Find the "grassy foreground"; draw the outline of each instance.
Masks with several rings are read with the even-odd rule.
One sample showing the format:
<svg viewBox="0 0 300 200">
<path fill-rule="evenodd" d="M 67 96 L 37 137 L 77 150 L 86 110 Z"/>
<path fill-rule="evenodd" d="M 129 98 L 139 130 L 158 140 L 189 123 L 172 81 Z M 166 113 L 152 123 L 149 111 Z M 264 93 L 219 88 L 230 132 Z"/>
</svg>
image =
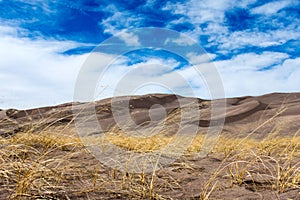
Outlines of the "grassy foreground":
<svg viewBox="0 0 300 200">
<path fill-rule="evenodd" d="M 120 172 L 103 165 L 92 156 L 83 146 L 80 139 L 75 135 L 51 131 L 19 133 L 9 138 L 0 138 L 0 199 L 178 199 L 188 197 L 179 195 L 189 193 L 187 185 L 193 180 L 186 180 L 177 174 L 181 173 L 192 174 L 197 179 L 196 171 L 198 173 L 200 185 L 194 185 L 191 199 L 218 199 L 217 193 L 233 188 L 244 187 L 252 191 L 269 191 L 279 198 L 281 194 L 295 189 L 299 198 L 300 182 L 300 137 L 270 137 L 261 141 L 247 138 L 243 139 L 236 139 L 228 137 L 220 137 L 216 146 L 206 159 L 216 159 L 214 166 L 201 171 L 199 166 L 194 165 L 193 155 L 200 150 L 204 137 L 200 135 L 196 137 L 187 150 L 184 156 L 161 172 L 132 174 L 127 172 Z M 140 152 L 148 152 L 162 148 L 175 138 L 164 136 L 154 136 L 147 139 L 142 139 L 113 133 L 106 137 L 108 141 L 125 149 Z"/>
</svg>

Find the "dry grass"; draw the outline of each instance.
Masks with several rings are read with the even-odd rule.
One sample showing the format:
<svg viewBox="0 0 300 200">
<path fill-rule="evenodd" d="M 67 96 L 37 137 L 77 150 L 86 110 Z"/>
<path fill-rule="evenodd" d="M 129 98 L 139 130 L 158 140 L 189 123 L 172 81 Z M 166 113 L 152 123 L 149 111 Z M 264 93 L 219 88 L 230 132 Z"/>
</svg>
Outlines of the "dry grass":
<svg viewBox="0 0 300 200">
<path fill-rule="evenodd" d="M 182 189 L 180 181 L 169 175 L 158 180 L 156 172 L 133 174 L 126 172 L 122 172 L 103 166 L 92 157 L 85 149 L 78 137 L 66 134 L 43 131 L 39 133 L 19 133 L 9 138 L 0 138 L 0 199 L 50 199 L 80 199 L 111 198 L 140 199 L 169 199 L 173 197 L 166 191 L 174 191 Z M 221 176 L 228 181 L 232 187 L 246 185 L 257 191 L 264 189 L 275 191 L 279 194 L 292 189 L 300 189 L 300 136 L 293 137 L 267 138 L 261 141 L 250 139 L 237 139 L 225 137 L 221 137 L 211 154 L 222 155 L 223 159 L 220 165 L 214 171 L 204 185 L 199 188 L 199 199 L 209 199 L 212 194 L 218 187 L 218 180 Z M 160 149 L 173 140 L 175 136 L 154 136 L 146 139 L 129 136 L 119 133 L 107 134 L 106 140 L 125 149 L 141 152 L 149 152 Z M 186 152 L 187 157 L 200 151 L 204 137 L 198 134 Z M 187 164 L 181 170 L 193 170 Z"/>
<path fill-rule="evenodd" d="M 149 152 L 161 149 L 171 142 L 174 138 L 175 137 L 166 137 L 162 135 L 155 135 L 151 137 L 144 138 L 140 137 L 129 136 L 124 134 L 116 133 L 118 134 L 113 133 L 109 133 L 106 137 L 107 142 L 109 142 L 120 147 L 124 148 L 128 150 L 133 150 L 137 152 Z"/>
</svg>

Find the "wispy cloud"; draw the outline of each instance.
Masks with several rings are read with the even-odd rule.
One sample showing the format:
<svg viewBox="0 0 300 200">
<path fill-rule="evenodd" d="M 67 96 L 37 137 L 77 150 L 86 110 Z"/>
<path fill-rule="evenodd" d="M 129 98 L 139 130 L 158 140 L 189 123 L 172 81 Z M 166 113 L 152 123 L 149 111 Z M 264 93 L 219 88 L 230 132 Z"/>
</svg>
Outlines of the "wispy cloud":
<svg viewBox="0 0 300 200">
<path fill-rule="evenodd" d="M 220 1 L 190 1 L 183 3 L 177 3 L 175 4 L 169 3 L 162 9 L 170 10 L 174 13 L 188 16 L 188 18 L 181 18 L 180 24 L 184 20 L 195 25 L 195 29 L 186 31 L 185 32 L 195 39 L 207 38 L 207 40 L 201 43 L 205 47 L 212 50 L 219 50 L 218 52 L 222 54 L 229 54 L 234 51 L 234 54 L 239 53 L 238 49 L 242 49 L 250 46 L 262 48 L 279 45 L 281 45 L 290 40 L 297 40 L 300 38 L 299 31 L 299 20 L 293 16 L 291 19 L 291 11 L 288 11 L 277 14 L 276 13 L 280 10 L 297 5 L 297 3 L 290 1 L 286 1 L 272 2 L 258 6 L 256 6 L 255 1 L 231 1 L 224 0 Z M 259 13 L 267 15 L 273 13 L 272 19 L 266 18 L 268 16 L 254 16 Z M 236 27 L 230 27 L 228 22 L 237 23 Z M 235 17 L 229 19 L 228 11 Z M 243 27 L 247 21 L 248 27 Z M 175 23 L 179 20 L 175 19 L 172 23 Z M 250 15 L 247 17 L 244 15 Z M 245 13 L 250 11 L 250 13 Z"/>
<path fill-rule="evenodd" d="M 292 3 L 292 1 L 290 0 L 281 0 L 283 1 L 272 2 L 264 4 L 261 6 L 256 7 L 252 9 L 251 8 L 251 13 L 254 14 L 260 14 L 269 15 L 277 13 L 280 10 L 286 7 Z"/>
<path fill-rule="evenodd" d="M 211 62 L 215 57 L 216 59 L 216 54 L 209 54 L 205 53 L 205 54 L 198 55 L 192 52 L 191 52 L 187 54 L 187 57 L 192 64 L 196 65 L 198 64 Z"/>
<path fill-rule="evenodd" d="M 173 39 L 167 38 L 167 41 L 166 39 L 165 44 L 174 43 L 180 46 L 190 46 L 194 44 L 195 44 L 195 40 L 192 39 L 182 35 L 181 33 L 178 38 L 171 38 Z"/>
<path fill-rule="evenodd" d="M 288 54 L 275 52 L 264 52 L 261 54 L 251 53 L 241 54 L 236 56 L 229 60 L 219 61 L 218 61 L 214 63 L 218 66 L 222 73 L 226 72 L 230 72 L 234 73 L 240 71 L 257 71 L 265 68 L 271 66 L 277 65 L 283 63 L 283 61 L 289 58 Z"/>
<path fill-rule="evenodd" d="M 104 27 L 104 33 L 108 33 L 113 35 L 118 33 L 122 30 L 127 29 L 132 29 L 140 26 L 142 20 L 143 19 L 137 16 L 132 16 L 132 13 L 125 11 L 119 11 L 114 5 L 110 5 L 105 8 L 105 10 L 113 15 L 103 20 L 99 24 L 99 25 Z"/>
</svg>

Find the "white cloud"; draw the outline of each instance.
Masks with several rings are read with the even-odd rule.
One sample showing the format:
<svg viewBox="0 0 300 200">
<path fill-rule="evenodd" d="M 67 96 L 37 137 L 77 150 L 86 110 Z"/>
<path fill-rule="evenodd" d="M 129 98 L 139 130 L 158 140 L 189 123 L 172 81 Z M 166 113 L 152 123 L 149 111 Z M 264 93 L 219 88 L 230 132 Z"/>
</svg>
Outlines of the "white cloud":
<svg viewBox="0 0 300 200">
<path fill-rule="evenodd" d="M 146 5 L 145 3 L 145 7 L 149 7 L 152 8 L 154 3 L 157 1 L 155 0 L 147 0 Z"/>
<path fill-rule="evenodd" d="M 255 3 L 257 0 L 239 0 L 241 1 L 237 1 L 235 2 L 237 7 L 246 8 L 250 5 Z"/>
<path fill-rule="evenodd" d="M 101 21 L 99 25 L 103 26 L 104 28 L 104 33 L 108 33 L 114 35 L 120 32 L 121 30 L 126 29 L 133 29 L 139 26 L 141 22 L 141 18 L 138 16 L 132 16 L 132 14 L 128 12 L 124 11 L 120 11 L 113 5 L 108 5 L 104 11 L 105 11 L 113 13 L 113 15 Z"/>
<path fill-rule="evenodd" d="M 286 7 L 291 4 L 292 1 L 288 0 L 286 1 L 283 0 L 279 1 L 267 3 L 261 6 L 253 8 L 251 11 L 252 14 L 260 14 L 269 15 L 277 13 L 280 10 Z"/>
<path fill-rule="evenodd" d="M 73 42 L 65 42 L 22 39 L 11 36 L 7 33 L 14 34 L 10 28 L 6 28 L 5 34 L 1 32 L 0 43 L 1 47 L 0 52 L 0 76 L 2 83 L 0 87 L 1 94 L 0 105 L 1 109 L 11 107 L 21 108 L 38 107 L 72 101 L 75 82 L 80 69 L 84 63 L 89 65 L 90 73 L 85 75 L 87 79 L 106 69 L 96 91 L 97 98 L 102 98 L 111 96 L 115 94 L 123 95 L 127 94 L 141 94 L 157 92 L 173 92 L 178 94 L 191 96 L 196 95 L 203 98 L 210 98 L 210 92 L 206 86 L 206 79 L 212 83 L 219 74 L 223 82 L 226 96 L 257 95 L 277 91 L 299 91 L 298 78 L 300 74 L 300 59 L 289 59 L 288 55 L 283 53 L 267 52 L 260 54 L 250 53 L 238 55 L 229 60 L 206 63 L 209 61 L 203 55 L 189 54 L 188 57 L 195 62 L 202 75 L 192 67 L 177 69 L 180 63 L 172 59 L 149 59 L 142 63 L 127 66 L 128 59 L 123 56 L 114 61 L 115 56 L 97 52 L 91 53 L 87 60 L 87 55 L 65 56 L 57 53 L 79 45 Z M 275 66 L 267 71 L 258 71 L 269 66 Z M 219 71 L 211 70 L 214 64 Z M 218 90 L 220 85 L 212 86 Z M 215 57 L 214 53 L 207 56 Z"/>
<path fill-rule="evenodd" d="M 13 35 L 16 36 L 17 32 L 17 30 L 15 28 L 7 26 L 0 26 L 1 28 L 0 27 L 0 32 L 1 36 L 9 35 Z"/>
<path fill-rule="evenodd" d="M 233 6 L 234 2 L 229 0 L 211 1 L 206 1 L 192 0 L 183 4 L 179 3 L 174 4 L 170 3 L 166 3 L 168 4 L 162 9 L 165 10 L 172 10 L 175 14 L 179 14 L 186 15 L 190 18 L 194 25 L 195 24 L 199 24 L 207 22 L 213 22 L 218 23 L 223 22 L 224 15 L 224 11 L 232 6 Z"/>
<path fill-rule="evenodd" d="M 191 46 L 197 44 L 197 42 L 191 38 L 189 37 L 187 37 L 187 35 L 180 34 L 180 36 L 179 37 L 174 39 L 175 38 L 170 39 L 172 38 L 167 38 L 165 42 L 165 44 L 173 43 L 183 46 Z"/>
<path fill-rule="evenodd" d="M 138 94 L 171 92 L 185 96 L 196 96 L 204 98 L 212 98 L 210 92 L 206 86 L 206 81 L 213 83 L 209 87 L 219 90 L 219 85 L 214 85 L 216 76 L 218 76 L 213 65 L 213 63 L 208 63 L 202 64 L 208 66 L 200 70 L 195 67 L 187 66 L 183 68 L 177 69 L 179 63 L 172 59 L 150 59 L 130 66 L 120 64 L 112 65 L 106 72 L 103 77 L 97 90 L 96 96 L 99 99 L 116 95 L 129 95 Z M 220 91 L 217 97 L 224 97 Z"/>
<path fill-rule="evenodd" d="M 226 26 L 224 26 L 225 11 L 235 6 L 237 2 L 228 0 L 212 1 L 196 0 L 192 0 L 183 4 L 179 3 L 167 3 L 163 10 L 170 10 L 175 14 L 179 14 L 187 17 L 179 19 L 180 20 L 176 19 L 170 22 L 170 24 L 176 24 L 186 22 L 193 24 L 195 28 L 186 32 L 189 36 L 198 41 L 200 35 L 209 35 L 212 40 L 218 41 L 218 37 L 222 35 L 229 35 L 228 30 Z M 207 27 L 202 27 L 200 26 L 207 23 Z"/>
<path fill-rule="evenodd" d="M 187 57 L 191 63 L 192 64 L 196 65 L 198 64 L 205 63 L 209 62 L 215 58 L 216 58 L 217 55 L 215 54 L 204 54 L 198 55 L 192 52 L 191 52 L 187 54 Z"/>
<path fill-rule="evenodd" d="M 183 83 L 179 81 L 181 80 L 176 80 L 173 75 L 173 71 L 180 63 L 175 60 L 171 59 L 155 59 L 151 58 L 141 63 L 138 63 L 133 65 L 127 66 L 127 64 L 122 62 L 114 63 L 106 70 L 99 82 L 98 88 L 96 93 L 96 97 L 100 99 L 106 97 L 117 95 L 122 95 L 137 94 L 133 93 L 136 89 L 140 88 L 141 85 L 149 83 L 159 83 L 167 85 L 173 89 L 177 87 L 181 87 Z M 149 87 L 140 89 L 138 94 L 149 93 Z M 173 78 L 169 77 L 172 76 Z"/>
<path fill-rule="evenodd" d="M 34 107 L 46 105 L 51 105 L 68 101 L 72 101 L 73 86 L 79 69 L 86 56 L 64 56 L 58 53 L 80 45 L 73 42 L 66 42 L 39 40 L 32 41 L 32 40 L 21 38 L 17 38 L 6 33 L 13 33 L 13 31 L 5 32 L 0 33 L 0 56 L 0 75 L 2 84 L 0 85 L 0 89 L 2 97 L 0 106 L 2 109 L 10 107 L 23 108 Z M 0 27 L 0 30 L 9 30 L 12 28 L 6 27 Z"/>
<path fill-rule="evenodd" d="M 213 62 L 214 63 L 203 63 L 195 66 L 201 74 L 203 76 L 199 76 L 192 67 L 183 69 L 176 73 L 183 74 L 186 79 L 192 84 L 195 89 L 197 95 L 202 98 L 211 98 L 211 92 L 206 84 L 207 79 L 211 85 L 209 87 L 213 88 L 215 91 L 224 87 L 226 97 L 231 97 L 253 95 L 260 95 L 273 92 L 296 92 L 300 90 L 299 80 L 300 72 L 299 65 L 300 67 L 300 58 L 292 59 L 288 59 L 285 54 L 270 52 L 266 52 L 260 55 L 254 54 L 242 54 L 229 60 Z M 272 69 L 259 71 L 261 67 L 273 65 L 272 64 L 276 65 Z M 222 85 L 218 85 L 218 77 L 220 77 L 222 81 Z M 217 71 L 213 70 L 216 66 Z M 281 63 L 278 61 L 284 61 Z"/>
<path fill-rule="evenodd" d="M 128 46 L 138 46 L 142 45 L 140 44 L 138 36 L 131 32 L 128 32 L 128 30 L 126 31 L 122 31 L 119 35 L 118 33 L 118 37 L 124 41 Z"/>
<path fill-rule="evenodd" d="M 219 61 L 215 62 L 215 65 L 217 65 L 219 70 L 221 70 L 221 72 L 230 72 L 235 73 L 238 71 L 256 71 L 280 63 L 289 57 L 288 55 L 284 53 L 272 52 L 264 52 L 261 54 L 251 53 L 241 54 L 236 56 L 229 60 Z"/>
<path fill-rule="evenodd" d="M 276 92 L 292 92 L 300 90 L 300 86 L 295 78 L 295 76 L 299 75 L 299 69 L 300 59 L 288 59 L 287 55 L 279 53 L 270 52 L 266 52 L 260 55 L 250 54 L 246 54 L 240 55 L 230 60 L 224 61 L 215 62 L 215 64 L 218 68 L 222 78 L 227 97 L 250 95 L 259 95 L 267 93 Z M 275 65 L 272 69 L 259 71 L 260 68 L 266 67 L 271 65 Z M 281 64 L 280 61 L 284 61 Z"/>
<path fill-rule="evenodd" d="M 188 88 L 192 86 L 199 97 L 209 97 L 209 92 L 205 85 L 205 76 L 212 80 L 216 77 L 215 71 L 210 68 L 214 63 L 222 79 L 226 94 L 228 96 L 257 95 L 277 91 L 299 91 L 300 59 L 289 59 L 289 55 L 277 52 L 247 53 L 234 56 L 232 59 L 210 63 L 209 58 L 214 59 L 216 54 L 200 55 L 192 53 L 186 55 L 202 73 L 203 77 L 192 67 L 174 70 L 179 64 L 176 60 L 168 59 L 149 59 L 144 62 L 135 64 L 127 67 L 128 59 L 121 57 L 114 61 L 115 56 L 95 52 L 89 55 L 88 63 L 90 71 L 86 75 L 87 80 L 101 71 L 108 67 L 98 87 L 97 91 L 101 98 L 112 96 L 114 92 L 125 95 L 133 88 L 138 88 L 138 93 L 161 92 L 170 89 L 177 93 L 184 95 L 192 94 Z M 0 26 L 0 79 L 2 83 L 0 87 L 1 94 L 0 108 L 16 107 L 21 108 L 36 107 L 72 101 L 75 80 L 82 65 L 86 59 L 88 55 L 63 56 L 60 52 L 83 45 L 74 42 L 37 39 L 33 41 L 25 38 L 18 38 L 20 31 L 26 35 L 26 30 L 7 26 Z M 234 1 L 227 0 L 215 1 L 204 1 L 192 0 L 182 4 L 178 3 L 174 4 L 168 3 L 163 9 L 170 10 L 174 13 L 186 16 L 171 22 L 171 24 L 183 23 L 187 20 L 195 25 L 195 29 L 187 33 L 197 41 L 200 35 L 209 35 L 209 45 L 215 45 L 224 53 L 236 54 L 233 50 L 249 46 L 266 47 L 283 44 L 289 40 L 298 40 L 300 36 L 299 20 L 295 18 L 293 23 L 283 28 L 267 32 L 251 31 L 236 31 L 231 33 L 224 23 L 226 11 L 235 7 L 241 7 L 246 8 L 256 0 Z M 116 34 L 121 30 L 139 27 L 142 21 L 140 16 L 132 16 L 128 11 L 119 11 L 115 6 L 108 6 L 105 11 L 110 11 L 112 15 L 101 22 L 105 33 Z M 288 1 L 272 2 L 253 9 L 251 13 L 270 15 L 289 5 Z M 130 32 L 123 32 L 119 38 L 129 45 L 140 46 L 139 38 Z M 178 39 L 165 41 L 187 46 L 194 44 L 191 40 L 186 40 L 182 35 Z M 266 71 L 260 70 L 273 65 L 273 68 Z M 159 83 L 163 87 L 158 87 L 153 83 Z M 143 83 L 151 84 L 142 88 Z M 148 0 L 149 5 L 154 1 Z M 113 64 L 107 67 L 107 63 Z"/>
<path fill-rule="evenodd" d="M 228 28 L 225 16 L 225 12 L 234 10 L 231 10 L 238 7 L 241 8 L 248 9 L 249 5 L 255 3 L 255 0 L 235 1 L 226 0 L 214 1 L 191 0 L 184 4 L 178 3 L 167 3 L 163 10 L 169 10 L 175 14 L 180 14 L 187 17 L 183 17 L 171 21 L 169 27 L 172 27 L 172 25 L 186 22 L 193 24 L 195 29 L 184 32 L 196 40 L 199 40 L 199 36 L 208 36 L 208 44 L 203 44 L 207 47 L 216 46 L 221 53 L 229 53 L 233 50 L 250 46 L 262 47 L 262 48 L 276 45 L 280 45 L 290 40 L 299 40 L 300 36 L 299 24 L 299 20 L 292 17 L 287 13 L 281 13 L 280 16 L 285 18 L 290 23 L 288 26 L 274 19 L 266 19 L 271 20 L 269 26 L 272 22 L 274 28 L 269 30 L 261 31 L 259 27 L 264 25 L 259 20 L 255 28 L 242 31 L 236 31 L 231 32 Z M 259 13 L 259 12 L 272 13 L 277 11 L 283 8 L 297 4 L 296 1 L 293 1 L 284 1 L 272 2 L 253 9 L 252 12 Z"/>
<path fill-rule="evenodd" d="M 220 0 L 216 1 L 196 0 L 190 0 L 190 1 L 183 3 L 185 4 L 177 3 L 170 3 L 169 1 L 163 9 L 164 10 L 169 10 L 173 12 L 175 14 L 180 14 L 189 17 L 192 24 L 196 25 L 206 23 L 218 24 L 222 24 L 224 21 L 224 17 L 225 17 L 224 13 L 229 9 L 236 7 L 241 7 L 245 8 L 249 5 L 255 2 L 255 0 Z"/>
<path fill-rule="evenodd" d="M 229 35 L 225 35 L 216 37 L 216 38 L 212 37 L 211 40 L 211 44 L 208 45 L 217 45 L 219 44 L 218 48 L 221 50 L 225 50 L 229 51 L 233 49 L 239 49 L 239 48 L 255 46 L 264 48 L 265 47 L 274 46 L 283 44 L 289 40 L 297 40 L 300 36 L 300 32 L 295 29 L 287 27 L 285 30 L 276 30 L 268 32 L 246 31 L 238 31 L 234 32 Z"/>
</svg>

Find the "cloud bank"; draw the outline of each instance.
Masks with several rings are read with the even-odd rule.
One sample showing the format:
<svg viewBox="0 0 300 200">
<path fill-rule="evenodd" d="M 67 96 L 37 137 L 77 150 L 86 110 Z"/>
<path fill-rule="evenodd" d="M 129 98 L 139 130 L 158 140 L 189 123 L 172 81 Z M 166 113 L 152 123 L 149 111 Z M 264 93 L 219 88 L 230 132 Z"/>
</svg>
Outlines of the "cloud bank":
<svg viewBox="0 0 300 200">
<path fill-rule="evenodd" d="M 173 92 L 161 85 L 136 85 L 141 80 L 151 83 L 164 83 L 183 95 L 190 95 L 185 88 L 188 86 L 192 87 L 196 96 L 203 98 L 211 98 L 204 81 L 195 73 L 195 69 L 205 69 L 212 64 L 216 67 L 223 82 L 226 97 L 249 95 L 258 95 L 273 92 L 300 92 L 300 85 L 298 79 L 300 72 L 300 12 L 300 2 L 295 0 L 271 1 L 262 1 L 250 0 L 234 1 L 224 0 L 218 1 L 186 0 L 174 2 L 153 0 L 143 1 L 101 1 L 97 0 L 89 1 L 82 0 L 73 2 L 63 0 L 56 2 L 48 0 L 43 1 L 21 0 L 12 1 L 2 0 L 0 4 L 0 76 L 2 84 L 0 86 L 0 108 L 4 109 L 9 107 L 22 108 L 36 107 L 57 104 L 73 100 L 74 85 L 79 71 L 93 49 L 100 43 L 117 33 L 124 32 L 119 39 L 124 41 L 124 45 L 140 46 L 140 39 L 130 31 L 135 28 L 150 27 L 168 28 L 189 36 L 207 51 L 207 55 L 199 55 L 192 53 L 185 55 L 194 66 L 176 55 L 158 50 L 132 52 L 127 55 L 122 55 L 111 65 L 104 78 L 99 83 L 95 98 L 101 98 L 108 97 L 114 94 L 126 94 L 126 88 L 136 88 L 133 92 L 137 94 L 153 92 Z M 167 45 L 173 42 L 190 48 L 191 43 L 180 38 L 165 41 Z M 108 58 L 115 53 L 111 50 L 108 54 L 99 56 L 95 64 L 95 68 L 101 67 L 101 60 Z M 119 83 L 123 84 L 122 91 L 115 91 Z M 209 72 L 202 70 L 205 76 L 209 76 Z"/>
</svg>

